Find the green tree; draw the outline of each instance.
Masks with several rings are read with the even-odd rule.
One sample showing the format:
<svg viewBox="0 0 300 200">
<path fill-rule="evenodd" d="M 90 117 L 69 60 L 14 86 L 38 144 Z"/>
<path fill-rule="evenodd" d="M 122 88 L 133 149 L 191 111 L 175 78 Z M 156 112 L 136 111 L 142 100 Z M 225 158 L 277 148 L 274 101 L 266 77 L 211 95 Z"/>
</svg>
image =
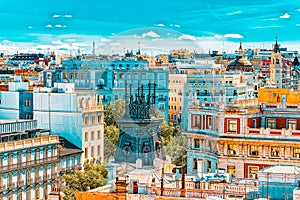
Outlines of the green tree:
<svg viewBox="0 0 300 200">
<path fill-rule="evenodd" d="M 115 151 L 116 151 L 118 139 L 119 137 L 119 132 L 120 132 L 119 128 L 114 125 L 109 125 L 111 126 L 105 126 L 104 133 L 104 160 L 107 161 L 110 156 L 114 156 Z"/>
<path fill-rule="evenodd" d="M 65 183 L 67 187 L 63 191 L 65 195 L 63 198 L 65 200 L 74 200 L 75 198 L 76 191 L 86 191 L 90 189 L 92 189 L 103 186 L 107 178 L 107 172 L 104 168 L 104 165 L 99 163 L 100 164 L 96 164 L 86 163 L 84 167 L 84 171 L 76 170 L 69 174 L 64 174 L 62 177 L 63 182 Z"/>
</svg>

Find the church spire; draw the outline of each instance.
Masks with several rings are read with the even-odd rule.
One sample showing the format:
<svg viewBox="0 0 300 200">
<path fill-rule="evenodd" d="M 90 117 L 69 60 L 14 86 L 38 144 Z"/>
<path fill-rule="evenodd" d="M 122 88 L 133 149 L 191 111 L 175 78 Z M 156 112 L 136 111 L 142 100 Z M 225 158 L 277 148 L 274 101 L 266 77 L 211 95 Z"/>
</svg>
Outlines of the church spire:
<svg viewBox="0 0 300 200">
<path fill-rule="evenodd" d="M 276 43 L 275 43 L 273 48 L 273 52 L 278 53 L 276 52 L 280 52 L 279 49 L 278 41 L 277 40 L 277 35 L 276 37 Z"/>
<path fill-rule="evenodd" d="M 239 56 L 242 56 L 243 54 L 242 42 L 240 42 L 240 45 L 238 50 Z"/>
</svg>

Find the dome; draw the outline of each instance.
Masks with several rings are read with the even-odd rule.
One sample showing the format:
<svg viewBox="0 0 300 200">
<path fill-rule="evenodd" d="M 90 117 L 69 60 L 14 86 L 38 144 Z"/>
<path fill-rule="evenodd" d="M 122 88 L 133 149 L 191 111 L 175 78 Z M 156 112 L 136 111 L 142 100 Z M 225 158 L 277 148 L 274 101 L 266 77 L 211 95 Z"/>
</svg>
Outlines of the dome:
<svg viewBox="0 0 300 200">
<path fill-rule="evenodd" d="M 253 66 L 247 59 L 240 56 L 239 56 L 226 67 L 226 71 L 238 71 L 249 72 L 253 72 L 254 70 Z"/>
</svg>

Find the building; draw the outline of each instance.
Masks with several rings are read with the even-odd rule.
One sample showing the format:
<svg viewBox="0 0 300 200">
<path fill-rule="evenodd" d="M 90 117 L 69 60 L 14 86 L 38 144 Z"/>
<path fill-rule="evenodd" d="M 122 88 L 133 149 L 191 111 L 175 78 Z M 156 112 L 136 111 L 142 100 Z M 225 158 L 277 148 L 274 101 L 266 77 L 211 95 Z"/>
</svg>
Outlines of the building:
<svg viewBox="0 0 300 200">
<path fill-rule="evenodd" d="M 274 199 L 285 199 L 289 200 L 293 199 L 293 191 L 297 188 L 299 184 L 298 183 L 300 180 L 300 167 L 296 165 L 277 165 L 269 167 L 268 167 L 257 172 L 258 177 L 259 189 L 262 197 Z"/>
<path fill-rule="evenodd" d="M 0 119 L 4 120 L 5 119 L 33 119 L 33 93 L 28 91 L 28 83 L 26 82 L 9 82 L 6 89 L 4 91 L 0 91 Z"/>
<path fill-rule="evenodd" d="M 254 99 L 243 99 L 235 101 L 230 105 L 222 103 L 216 104 L 195 104 L 190 106 L 188 112 L 188 127 L 185 133 L 189 141 L 187 150 L 188 158 L 188 173 L 201 175 L 202 173 L 215 172 L 217 168 L 224 168 L 235 177 L 240 178 L 256 178 L 256 172 L 264 168 L 278 164 L 300 164 L 300 146 L 299 142 L 300 127 L 299 96 L 298 91 L 293 92 L 287 89 L 270 89 L 264 88 L 258 90 L 258 100 Z"/>
<path fill-rule="evenodd" d="M 48 129 L 55 133 L 57 133 L 79 148 L 84 151 L 84 157 L 85 161 L 102 161 L 104 157 L 103 155 L 104 143 L 104 113 L 101 100 L 96 92 L 88 91 L 75 91 L 74 84 L 72 83 L 56 83 L 54 88 L 38 88 L 33 91 L 33 113 L 34 117 L 38 122 L 38 127 Z"/>
<path fill-rule="evenodd" d="M 291 63 L 287 60 L 283 58 L 280 52 L 278 42 L 277 44 L 277 39 L 276 37 L 276 42 L 273 47 L 273 51 L 271 55 L 270 70 L 270 80 L 271 84 L 275 84 L 277 88 L 289 88 L 291 84 L 290 82 L 291 80 L 290 76 L 291 68 Z"/>
<path fill-rule="evenodd" d="M 181 123 L 182 119 L 184 104 L 184 85 L 187 81 L 187 75 L 185 74 L 181 74 L 177 73 L 177 74 L 170 73 L 169 76 L 169 97 L 168 101 L 169 103 L 168 107 L 169 113 L 169 122 L 173 122 L 176 125 Z"/>
<path fill-rule="evenodd" d="M 51 192 L 51 188 L 56 184 L 59 176 L 59 168 L 58 164 L 59 160 L 58 148 L 59 140 L 58 136 L 50 135 L 48 130 L 37 129 L 37 120 L 16 120 L 6 121 L 0 120 L 0 156 L 1 160 L 0 175 L 0 198 L 4 200 L 23 199 L 43 199 L 47 197 L 47 194 Z"/>
<path fill-rule="evenodd" d="M 76 89 L 89 89 L 96 90 L 102 99 L 104 105 L 106 105 L 110 102 L 114 102 L 120 99 L 124 99 L 125 90 L 124 83 L 125 79 L 128 80 L 128 84 L 133 84 L 132 93 L 137 95 L 137 88 L 138 82 L 145 84 L 152 82 L 156 82 L 157 86 L 156 95 L 158 96 L 156 104 L 156 109 L 161 111 L 160 112 L 164 115 L 166 120 L 168 120 L 168 104 L 166 100 L 168 99 L 168 71 L 160 68 L 149 68 L 149 63 L 145 60 L 136 60 L 129 58 L 111 61 L 91 60 L 64 60 L 62 64 L 62 68 L 60 69 L 44 72 L 44 85 L 47 87 L 53 87 L 54 82 L 59 82 L 74 83 Z"/>
<path fill-rule="evenodd" d="M 77 147 L 83 150 L 86 161 L 99 161 L 103 159 L 104 126 L 103 122 L 104 118 L 104 113 L 101 100 L 98 93 L 86 90 L 82 91 L 75 91 L 74 83 L 55 83 L 53 88 L 41 88 L 43 87 L 34 88 L 34 91 L 28 91 L 28 83 L 24 82 L 12 82 L 8 84 L 8 91 L 0 91 L 0 118 L 9 120 L 16 119 L 36 119 L 38 128 L 47 129 L 51 130 L 51 132 L 56 133 L 65 138 Z"/>
</svg>

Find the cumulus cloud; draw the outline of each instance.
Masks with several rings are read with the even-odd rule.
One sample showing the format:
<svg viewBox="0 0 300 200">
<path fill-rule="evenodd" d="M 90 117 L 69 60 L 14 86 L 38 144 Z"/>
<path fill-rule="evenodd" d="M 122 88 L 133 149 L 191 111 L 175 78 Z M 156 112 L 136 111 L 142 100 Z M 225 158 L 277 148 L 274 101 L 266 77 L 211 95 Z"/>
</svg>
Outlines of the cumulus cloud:
<svg viewBox="0 0 300 200">
<path fill-rule="evenodd" d="M 72 15 L 68 14 L 64 15 L 65 18 L 72 18 Z"/>
<path fill-rule="evenodd" d="M 185 34 L 181 35 L 179 38 L 178 36 L 178 40 L 190 40 L 195 41 L 196 39 L 196 37 L 191 35 Z"/>
<path fill-rule="evenodd" d="M 64 27 L 60 24 L 55 25 L 56 28 L 60 28 Z"/>
<path fill-rule="evenodd" d="M 56 14 L 51 17 L 55 18 L 59 18 L 61 16 L 57 14 Z"/>
<path fill-rule="evenodd" d="M 37 45 L 36 48 L 36 50 L 51 50 L 55 48 L 51 45 Z"/>
<path fill-rule="evenodd" d="M 29 30 L 30 29 L 34 28 L 32 26 L 28 26 Z"/>
<path fill-rule="evenodd" d="M 104 43 L 107 42 L 111 41 L 110 40 L 106 38 L 101 38 L 100 41 Z"/>
<path fill-rule="evenodd" d="M 173 25 L 178 28 L 181 27 L 181 26 L 177 24 Z"/>
<path fill-rule="evenodd" d="M 287 13 L 283 14 L 285 15 L 280 16 L 280 18 L 285 19 L 291 18 L 289 17 L 291 16 Z"/>
<path fill-rule="evenodd" d="M 296 26 L 300 26 L 300 24 L 296 24 Z"/>
<path fill-rule="evenodd" d="M 300 8 L 296 10 L 298 11 L 299 12 L 300 12 Z"/>
<path fill-rule="evenodd" d="M 226 34 L 222 37 L 227 38 L 239 38 L 237 39 L 241 38 L 244 38 L 242 35 L 238 34 Z"/>
<path fill-rule="evenodd" d="M 142 35 L 143 38 L 148 37 L 153 37 L 151 38 L 160 37 L 158 34 L 152 31 L 148 31 L 150 32 L 144 33 Z"/>
<path fill-rule="evenodd" d="M 53 25 L 49 24 L 44 27 L 48 28 L 52 28 L 52 26 Z"/>
<path fill-rule="evenodd" d="M 165 25 L 161 23 L 156 25 L 159 27 L 164 27 Z"/>
</svg>

